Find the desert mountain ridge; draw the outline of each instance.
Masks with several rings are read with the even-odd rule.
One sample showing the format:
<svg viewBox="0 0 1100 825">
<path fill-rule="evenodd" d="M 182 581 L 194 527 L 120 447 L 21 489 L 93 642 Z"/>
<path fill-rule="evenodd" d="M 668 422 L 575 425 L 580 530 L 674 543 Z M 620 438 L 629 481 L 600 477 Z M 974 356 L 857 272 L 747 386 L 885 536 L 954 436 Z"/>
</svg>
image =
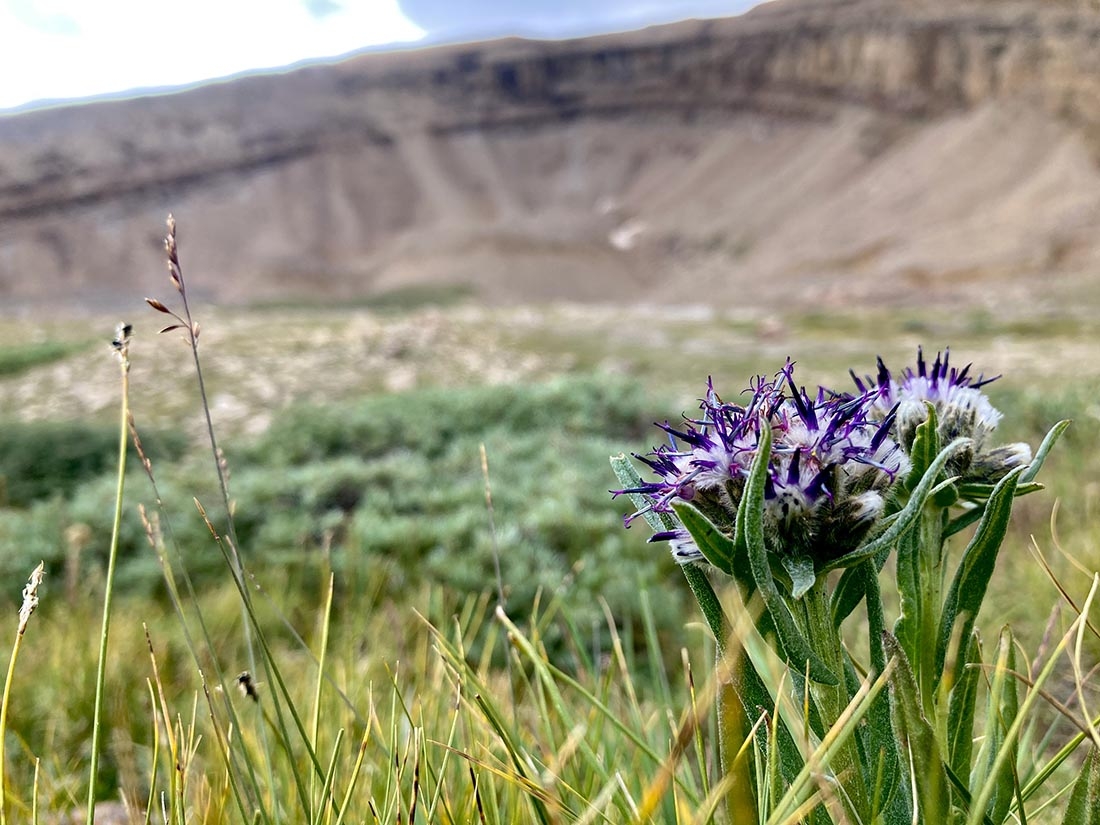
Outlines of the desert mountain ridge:
<svg viewBox="0 0 1100 825">
<path fill-rule="evenodd" d="M 1081 292 L 1100 260 L 1100 9 L 1096 3 L 1059 0 L 773 0 L 738 18 L 680 23 L 623 34 L 553 42 L 505 40 L 363 56 L 279 74 L 250 77 L 167 95 L 85 104 L 0 117 L 0 309 L 48 303 L 130 305 L 164 289 L 160 241 L 167 212 L 177 216 L 185 274 L 194 293 L 219 302 L 344 301 L 410 288 L 466 289 L 485 302 L 574 301 L 688 303 L 740 306 L 983 302 L 1035 306 Z"/>
</svg>

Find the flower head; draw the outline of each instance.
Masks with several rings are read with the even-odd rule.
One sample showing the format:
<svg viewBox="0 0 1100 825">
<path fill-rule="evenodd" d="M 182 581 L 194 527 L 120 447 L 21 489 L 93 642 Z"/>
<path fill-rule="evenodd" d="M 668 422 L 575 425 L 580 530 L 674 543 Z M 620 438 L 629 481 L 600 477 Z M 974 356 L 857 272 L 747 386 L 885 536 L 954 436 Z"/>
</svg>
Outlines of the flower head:
<svg viewBox="0 0 1100 825">
<path fill-rule="evenodd" d="M 856 548 L 884 509 L 887 489 L 910 468 L 908 458 L 890 436 L 894 415 L 877 418 L 871 415 L 879 394 L 868 391 L 857 397 L 837 395 L 821 387 L 813 396 L 795 385 L 791 361 L 771 380 L 760 375 L 749 387 L 745 405 L 723 402 L 710 381 L 697 418 L 687 418 L 680 428 L 667 423 L 657 425 L 669 435 L 669 443 L 639 458 L 655 473 L 657 479 L 618 493 L 642 494 L 648 500 L 644 507 L 625 518 L 627 524 L 648 511 L 671 513 L 674 499 L 691 503 L 721 529 L 731 532 L 750 466 L 757 455 L 763 426 L 771 429 L 772 443 L 765 486 L 764 539 L 770 551 L 779 555 L 806 556 L 825 563 Z M 670 541 L 675 557 L 681 562 L 699 561 L 703 557 L 684 530 L 677 529 L 656 534 L 653 539 Z"/>
<path fill-rule="evenodd" d="M 935 409 L 938 422 L 938 435 L 941 447 L 962 436 L 971 439 L 971 446 L 955 455 L 948 465 L 948 471 L 966 481 L 995 482 L 1013 468 L 1031 462 L 1030 446 L 1021 443 L 995 447 L 988 444 L 1002 417 L 1001 412 L 993 407 L 982 388 L 998 378 L 972 377 L 969 364 L 961 369 L 949 366 L 949 349 L 938 354 L 930 366 L 919 348 L 916 369 L 909 367 L 895 377 L 879 357 L 877 378 L 860 378 L 851 373 L 860 394 L 871 393 L 877 397 L 870 411 L 871 417 L 883 420 L 893 411 L 895 419 L 894 435 L 907 453 L 912 449 L 918 427 L 928 419 L 928 403 Z"/>
</svg>

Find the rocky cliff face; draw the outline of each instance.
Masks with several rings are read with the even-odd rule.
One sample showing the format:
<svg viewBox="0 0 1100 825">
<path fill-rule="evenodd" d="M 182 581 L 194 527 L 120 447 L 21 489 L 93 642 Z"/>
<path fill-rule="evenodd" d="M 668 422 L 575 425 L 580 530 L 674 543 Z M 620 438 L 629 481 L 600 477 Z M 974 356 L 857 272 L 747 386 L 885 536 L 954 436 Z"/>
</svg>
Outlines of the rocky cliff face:
<svg viewBox="0 0 1100 825">
<path fill-rule="evenodd" d="M 168 210 L 179 218 L 184 263 L 191 286 L 218 300 L 343 299 L 416 285 L 463 285 L 489 300 L 714 300 L 730 304 L 841 300 L 903 301 L 986 289 L 991 279 L 1025 295 L 1039 280 L 1084 270 L 1096 259 L 1100 141 L 1100 13 L 1093 3 L 917 0 L 776 0 L 738 19 L 681 24 L 622 35 L 552 43 L 510 41 L 370 56 L 160 96 L 82 105 L 0 118 L 0 301 L 130 302 L 162 286 L 159 240 Z"/>
</svg>

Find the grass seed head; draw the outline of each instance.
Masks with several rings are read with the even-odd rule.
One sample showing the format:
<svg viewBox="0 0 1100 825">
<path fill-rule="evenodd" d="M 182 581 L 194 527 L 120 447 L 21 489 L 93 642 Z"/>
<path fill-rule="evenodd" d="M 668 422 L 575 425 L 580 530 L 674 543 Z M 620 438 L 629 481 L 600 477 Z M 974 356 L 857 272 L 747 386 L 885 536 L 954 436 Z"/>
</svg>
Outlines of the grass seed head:
<svg viewBox="0 0 1100 825">
<path fill-rule="evenodd" d="M 39 603 L 38 589 L 44 578 L 44 562 L 40 562 L 34 570 L 22 592 L 22 603 L 19 613 L 18 635 L 23 636 L 30 618 Z"/>
<path fill-rule="evenodd" d="M 128 351 L 132 336 L 133 328 L 130 323 L 121 322 L 117 325 L 115 337 L 112 342 L 112 347 L 116 355 L 124 366 L 128 366 Z"/>
</svg>

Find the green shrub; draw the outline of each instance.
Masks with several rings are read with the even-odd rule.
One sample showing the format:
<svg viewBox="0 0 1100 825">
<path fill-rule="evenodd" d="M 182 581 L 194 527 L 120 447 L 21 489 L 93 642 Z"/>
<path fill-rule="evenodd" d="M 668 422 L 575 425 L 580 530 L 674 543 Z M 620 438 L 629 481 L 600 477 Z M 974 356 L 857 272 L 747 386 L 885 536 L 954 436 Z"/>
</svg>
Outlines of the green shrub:
<svg viewBox="0 0 1100 825">
<path fill-rule="evenodd" d="M 519 434 L 527 432 L 561 432 L 576 437 L 605 435 L 641 437 L 651 419 L 645 412 L 654 405 L 648 404 L 639 385 L 601 377 L 559 379 L 542 385 L 452 389 L 431 389 L 402 394 L 374 396 L 365 399 L 323 406 L 298 405 L 281 414 L 261 439 L 244 456 L 250 461 L 270 465 L 299 464 L 336 456 L 356 455 L 366 458 L 388 454 L 403 448 L 431 458 L 437 456 L 454 440 L 495 431 Z"/>
<path fill-rule="evenodd" d="M 116 429 L 77 422 L 9 422 L 0 426 L 0 472 L 5 480 L 7 504 L 24 507 L 37 500 L 57 494 L 68 495 L 81 482 L 104 472 L 116 461 L 118 437 Z"/>
<path fill-rule="evenodd" d="M 67 497 L 83 482 L 109 471 L 118 463 L 118 427 L 95 425 L 77 421 L 19 422 L 0 422 L 0 505 L 26 507 L 37 501 L 58 495 Z M 150 455 L 156 458 L 177 458 L 186 447 L 186 439 L 182 434 L 162 432 L 143 439 Z"/>
<path fill-rule="evenodd" d="M 64 536 L 65 527 L 70 523 L 67 506 L 60 498 L 40 503 L 31 510 L 16 510 L 0 508 L 0 566 L 0 579 L 6 582 L 21 582 L 40 561 L 45 561 L 49 570 L 54 573 L 61 569 L 66 551 Z M 3 595 L 4 601 L 12 601 L 19 595 L 18 588 L 11 587 Z"/>
<path fill-rule="evenodd" d="M 346 582 L 383 572 L 394 598 L 426 583 L 440 583 L 451 591 L 479 593 L 497 588 L 495 545 L 510 613 L 525 617 L 541 591 L 544 604 L 556 594 L 569 604 L 577 622 L 602 625 L 601 597 L 625 623 L 636 616 L 638 588 L 671 578 L 670 596 L 658 602 L 655 613 L 661 623 L 683 622 L 681 590 L 666 552 L 645 544 L 641 531 L 622 531 L 621 518 L 629 506 L 603 493 L 612 483 L 605 469 L 608 455 L 645 436 L 655 406 L 635 384 L 589 376 L 537 385 L 425 391 L 372 397 L 325 407 L 296 406 L 279 417 L 265 435 L 229 458 L 236 527 L 246 564 L 261 576 L 306 563 L 325 548 Z M 86 572 L 106 563 L 115 484 L 113 467 L 117 434 L 54 425 L 23 439 L 27 454 L 48 465 L 51 441 L 64 440 L 84 464 L 57 465 L 30 493 L 20 493 L 30 508 L 0 517 L 0 541 L 25 537 L 11 572 L 16 578 L 42 558 L 55 573 L 69 551 L 63 532 L 71 525 L 88 525 L 81 563 Z M 163 445 L 154 467 L 168 512 L 164 532 L 196 582 L 211 582 L 224 574 L 224 561 L 191 501 L 197 497 L 220 530 L 225 513 L 208 458 L 200 453 L 179 462 L 165 461 Z M 149 546 L 136 506 L 140 501 L 153 510 L 154 500 L 140 471 L 129 477 L 120 540 L 119 588 L 151 594 L 162 586 L 159 562 Z M 480 452 L 483 443 L 488 454 L 496 534 L 491 531 Z M 61 491 L 69 495 L 63 503 L 46 498 Z"/>
<path fill-rule="evenodd" d="M 524 615 L 541 590 L 545 599 L 562 591 L 581 621 L 602 621 L 601 595 L 621 618 L 635 615 L 638 588 L 671 573 L 671 563 L 659 549 L 642 545 L 642 536 L 621 531 L 624 504 L 592 491 L 607 490 L 606 457 L 633 435 L 639 438 L 652 420 L 651 404 L 637 385 L 595 377 L 554 381 L 543 385 L 424 391 L 368 398 L 323 408 L 299 406 L 285 413 L 247 453 L 234 481 L 238 532 L 245 547 L 266 554 L 320 547 L 327 531 L 338 550 L 355 547 L 354 557 L 371 566 L 385 562 L 394 592 L 429 580 L 464 593 L 496 588 L 496 567 L 479 445 L 487 450 L 501 572 L 510 610 Z M 658 609 L 661 621 L 673 621 L 683 603 L 675 595 Z"/>
<path fill-rule="evenodd" d="M 63 359 L 86 348 L 88 344 L 73 342 L 47 341 L 21 345 L 0 347 L 0 376 L 16 375 L 34 367 Z"/>
<path fill-rule="evenodd" d="M 372 295 L 366 303 L 373 312 L 392 313 L 404 313 L 425 307 L 442 307 L 454 305 L 475 297 L 476 291 L 470 284 L 429 283 L 404 287 Z"/>
</svg>

